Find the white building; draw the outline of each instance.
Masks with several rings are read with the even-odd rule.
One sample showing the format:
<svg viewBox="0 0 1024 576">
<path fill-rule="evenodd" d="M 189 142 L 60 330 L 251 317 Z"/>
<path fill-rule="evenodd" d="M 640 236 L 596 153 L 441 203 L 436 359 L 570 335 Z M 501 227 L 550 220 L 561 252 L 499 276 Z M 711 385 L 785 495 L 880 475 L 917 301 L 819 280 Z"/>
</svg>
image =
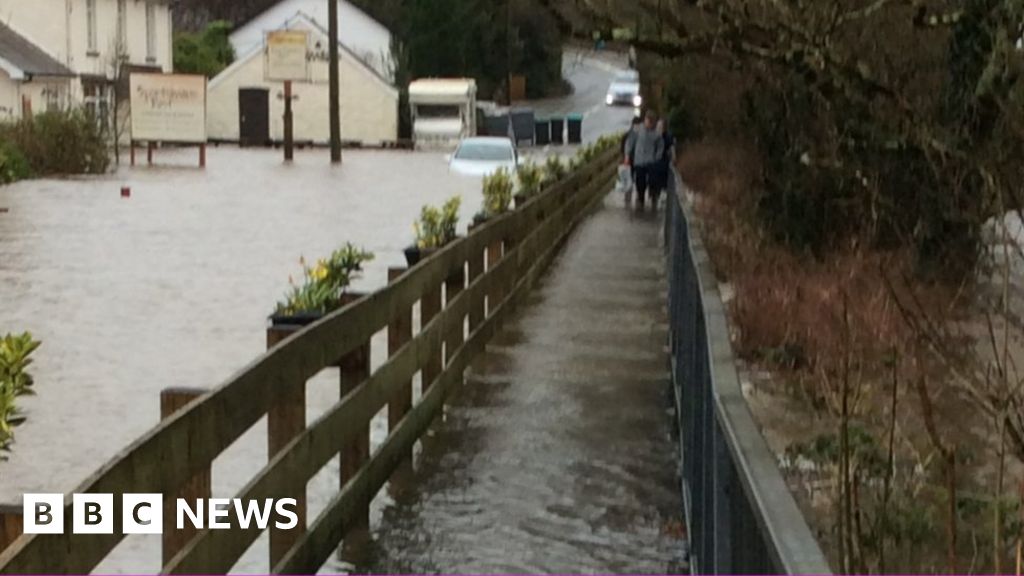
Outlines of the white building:
<svg viewBox="0 0 1024 576">
<path fill-rule="evenodd" d="M 113 83 L 120 71 L 135 69 L 170 72 L 173 66 L 172 23 L 169 0 L 0 0 L 0 120 L 20 118 L 27 111 L 35 112 L 84 105 L 97 112 L 104 113 L 112 97 Z"/>
<path fill-rule="evenodd" d="M 338 0 L 338 23 L 340 40 L 348 51 L 389 80 L 393 77 L 391 53 L 392 35 L 387 28 L 346 0 Z M 247 54 L 263 45 L 266 32 L 285 28 L 300 14 L 323 30 L 329 29 L 328 5 L 327 0 L 282 0 L 234 31 L 230 39 L 237 55 Z"/>
<path fill-rule="evenodd" d="M 326 12 L 326 2 L 321 0 L 285 0 L 233 33 L 230 40 L 235 47 L 237 60 L 209 83 L 207 101 L 207 132 L 211 140 L 259 145 L 283 141 L 284 83 L 266 80 L 266 33 L 277 30 L 302 30 L 308 32 L 307 58 L 309 69 L 308 81 L 293 83 L 294 138 L 298 142 L 321 144 L 329 142 L 329 38 L 325 21 L 302 11 L 294 11 L 286 18 L 280 15 L 298 7 L 322 8 Z M 399 92 L 392 82 L 388 67 L 389 51 L 373 58 L 374 50 L 390 46 L 390 33 L 378 23 L 342 0 L 339 53 L 341 127 L 343 140 L 371 144 L 396 141 L 398 133 Z M 346 31 L 358 44 L 352 45 Z"/>
</svg>

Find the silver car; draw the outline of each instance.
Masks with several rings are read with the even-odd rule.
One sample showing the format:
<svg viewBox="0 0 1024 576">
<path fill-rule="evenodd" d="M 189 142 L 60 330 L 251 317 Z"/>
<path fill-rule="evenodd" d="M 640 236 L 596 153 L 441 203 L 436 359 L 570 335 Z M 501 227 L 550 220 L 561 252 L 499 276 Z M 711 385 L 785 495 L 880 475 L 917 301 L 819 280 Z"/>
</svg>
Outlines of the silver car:
<svg viewBox="0 0 1024 576">
<path fill-rule="evenodd" d="M 643 100 L 640 94 L 640 84 L 639 73 L 634 70 L 623 71 L 618 73 L 609 87 L 606 97 L 606 104 L 609 106 L 621 105 L 626 106 L 632 106 L 638 108 L 642 106 Z"/>
<path fill-rule="evenodd" d="M 473 176 L 486 176 L 492 174 L 502 167 L 513 173 L 518 165 L 518 153 L 511 139 L 502 137 L 473 137 L 462 140 L 455 152 L 449 158 L 449 171 L 459 174 Z"/>
</svg>

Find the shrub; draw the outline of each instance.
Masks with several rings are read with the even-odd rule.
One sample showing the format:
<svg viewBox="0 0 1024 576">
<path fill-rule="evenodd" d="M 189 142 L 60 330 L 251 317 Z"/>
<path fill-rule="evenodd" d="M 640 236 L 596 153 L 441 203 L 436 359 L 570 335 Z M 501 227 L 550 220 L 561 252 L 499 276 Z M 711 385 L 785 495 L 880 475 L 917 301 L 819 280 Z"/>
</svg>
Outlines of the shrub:
<svg viewBox="0 0 1024 576">
<path fill-rule="evenodd" d="M 0 185 L 6 184 L 27 178 L 31 176 L 32 170 L 23 154 L 13 143 L 6 141 L 0 141 Z"/>
<path fill-rule="evenodd" d="M 542 185 L 542 169 L 534 163 L 527 163 L 517 167 L 518 193 L 528 199 L 539 193 Z"/>
<path fill-rule="evenodd" d="M 235 59 L 235 53 L 229 39 L 231 28 L 230 22 L 217 21 L 212 23 L 203 31 L 199 33 L 182 33 L 175 36 L 173 49 L 174 69 L 182 73 L 200 74 L 209 77 L 215 76 L 229 66 Z"/>
<path fill-rule="evenodd" d="M 566 173 L 566 167 L 559 156 L 550 156 L 546 162 L 544 168 L 544 172 L 543 185 L 549 185 L 559 181 L 565 177 Z"/>
<path fill-rule="evenodd" d="M 456 236 L 459 210 L 461 206 L 461 197 L 456 196 L 451 198 L 439 209 L 432 206 L 423 206 L 419 220 L 414 224 L 417 246 L 421 249 L 439 248 L 454 240 Z"/>
<path fill-rule="evenodd" d="M 332 253 L 329 259 L 319 259 L 314 267 L 306 266 L 304 259 L 300 259 L 303 269 L 303 283 L 298 285 L 290 278 L 292 287 L 285 300 L 277 304 L 276 313 L 284 315 L 293 315 L 303 313 L 326 313 L 338 307 L 342 297 L 352 281 L 359 277 L 363 264 L 373 260 L 373 254 L 348 243 L 344 247 Z"/>
<path fill-rule="evenodd" d="M 0 141 L 7 141 L 21 152 L 34 175 L 42 176 L 68 174 L 98 174 L 106 172 L 110 164 L 109 147 L 103 131 L 91 117 L 80 111 L 42 113 L 15 123 L 0 126 Z"/>
<path fill-rule="evenodd" d="M 513 181 L 510 172 L 503 168 L 488 176 L 483 181 L 484 211 L 488 217 L 492 217 L 500 215 L 508 211 L 513 198 Z"/>
<path fill-rule="evenodd" d="M 26 371 L 33 361 L 29 357 L 40 345 L 28 332 L 18 336 L 8 335 L 0 339 L 0 453 L 9 451 L 14 438 L 13 429 L 24 421 L 24 417 L 15 404 L 18 397 L 32 394 L 33 377 Z"/>
</svg>

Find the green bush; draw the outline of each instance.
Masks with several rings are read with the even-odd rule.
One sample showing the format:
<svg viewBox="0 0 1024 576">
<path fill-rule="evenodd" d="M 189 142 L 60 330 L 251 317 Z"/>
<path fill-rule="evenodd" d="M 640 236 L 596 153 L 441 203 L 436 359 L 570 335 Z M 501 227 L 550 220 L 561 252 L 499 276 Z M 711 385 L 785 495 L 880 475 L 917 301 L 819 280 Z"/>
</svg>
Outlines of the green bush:
<svg viewBox="0 0 1024 576">
<path fill-rule="evenodd" d="M 433 206 L 423 206 L 420 218 L 414 224 L 417 246 L 421 249 L 431 249 L 443 247 L 456 238 L 459 210 L 461 206 L 461 196 L 453 196 L 439 209 Z"/>
<path fill-rule="evenodd" d="M 543 172 L 540 166 L 533 163 L 525 163 L 517 168 L 518 192 L 520 195 L 528 199 L 533 197 L 540 192 L 543 181 Z"/>
<path fill-rule="evenodd" d="M 303 281 L 300 285 L 290 278 L 291 288 L 284 301 L 278 303 L 275 313 L 283 315 L 293 315 L 305 313 L 327 313 L 338 307 L 344 294 L 352 282 L 360 277 L 364 263 L 374 260 L 374 254 L 349 243 L 332 253 L 331 258 L 318 260 L 315 266 L 310 266 L 301 258 L 300 263 L 303 267 Z"/>
<path fill-rule="evenodd" d="M 484 178 L 483 183 L 484 210 L 487 217 L 494 217 L 508 212 L 512 201 L 514 184 L 512 176 L 508 170 L 501 168 L 494 173 Z"/>
<path fill-rule="evenodd" d="M 0 141 L 8 142 L 10 147 L 17 148 L 28 164 L 33 175 L 41 176 L 71 174 L 98 174 L 106 172 L 110 164 L 109 146 L 104 132 L 92 118 L 80 111 L 46 112 L 16 123 L 0 125 Z"/>
<path fill-rule="evenodd" d="M 233 62 L 235 58 L 234 50 L 229 39 L 232 24 L 224 21 L 217 21 L 210 24 L 204 31 L 197 33 L 182 33 L 175 36 L 173 50 L 174 67 L 176 72 L 204 75 L 208 77 L 216 76 Z"/>
<path fill-rule="evenodd" d="M 0 185 L 7 184 L 30 177 L 32 173 L 31 167 L 21 151 L 11 142 L 6 141 L 0 141 Z"/>
<path fill-rule="evenodd" d="M 7 335 L 0 339 L 0 460 L 4 459 L 2 453 L 10 450 L 10 446 L 14 439 L 13 429 L 24 421 L 24 416 L 15 403 L 19 397 L 32 394 L 33 379 L 27 370 L 33 361 L 29 357 L 40 345 L 28 332 L 19 336 Z"/>
</svg>

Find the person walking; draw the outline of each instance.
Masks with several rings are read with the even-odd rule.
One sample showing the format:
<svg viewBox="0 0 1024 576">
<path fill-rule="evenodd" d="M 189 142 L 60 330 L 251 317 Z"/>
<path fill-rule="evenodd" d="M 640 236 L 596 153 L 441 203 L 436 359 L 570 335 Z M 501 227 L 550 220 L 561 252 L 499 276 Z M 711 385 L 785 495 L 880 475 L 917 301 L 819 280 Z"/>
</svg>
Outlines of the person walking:
<svg viewBox="0 0 1024 576">
<path fill-rule="evenodd" d="M 638 117 L 633 117 L 630 128 L 623 136 L 620 143 L 620 148 L 623 158 L 623 167 L 628 168 L 628 182 L 625 186 L 625 200 L 627 204 L 631 201 L 635 178 L 635 171 L 633 165 L 633 152 L 630 148 L 631 144 L 631 138 L 639 131 L 642 120 Z"/>
<path fill-rule="evenodd" d="M 625 160 L 632 163 L 639 209 L 644 207 L 646 194 L 651 185 L 656 183 L 658 164 L 664 153 L 664 139 L 662 134 L 657 131 L 657 115 L 653 110 L 647 110 L 642 126 L 636 132 L 631 132 L 627 142 L 626 149 L 628 153 Z"/>
<path fill-rule="evenodd" d="M 662 153 L 655 167 L 653 181 L 651 184 L 651 197 L 653 206 L 657 207 L 659 198 L 662 192 L 667 190 L 669 181 L 672 176 L 671 166 L 675 156 L 675 139 L 666 126 L 664 119 L 657 122 L 657 132 L 662 135 L 663 143 L 663 148 Z"/>
</svg>

